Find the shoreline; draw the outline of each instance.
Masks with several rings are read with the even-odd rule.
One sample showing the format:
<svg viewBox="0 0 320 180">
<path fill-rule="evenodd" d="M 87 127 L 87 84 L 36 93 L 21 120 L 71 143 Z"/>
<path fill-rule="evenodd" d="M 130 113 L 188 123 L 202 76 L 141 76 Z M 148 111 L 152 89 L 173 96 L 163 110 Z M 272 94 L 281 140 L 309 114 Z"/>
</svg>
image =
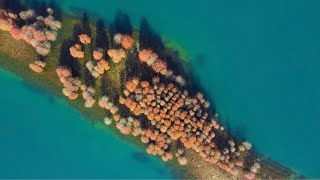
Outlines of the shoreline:
<svg viewBox="0 0 320 180">
<path fill-rule="evenodd" d="M 179 54 L 180 58 L 185 62 L 188 62 L 191 57 L 190 55 L 184 47 L 176 41 L 164 35 L 160 34 L 162 40 L 166 48 L 171 49 Z M 84 9 L 75 7 L 69 7 L 69 11 L 63 13 L 70 17 L 75 18 L 80 18 L 83 13 L 87 13 L 88 12 Z M 92 11 L 91 13 L 89 10 L 88 14 L 90 15 L 90 20 L 95 22 L 99 19 L 100 19 L 99 15 L 94 15 Z M 134 32 L 139 32 L 139 31 L 138 27 L 134 27 Z M 103 19 L 101 20 L 106 21 L 106 19 Z"/>
<path fill-rule="evenodd" d="M 1 52 L 2 48 L 0 46 L 0 56 L 4 56 L 4 59 L 11 61 L 11 59 L 16 59 L 12 63 L 8 63 L 1 59 L 2 66 L 5 66 L 4 69 L 8 69 L 12 72 L 19 75 L 23 79 L 42 88 L 51 93 L 56 97 L 64 97 L 60 91 L 61 85 L 55 75 L 49 74 L 47 70 L 44 74 L 38 75 L 31 71 L 30 70 L 27 65 L 30 62 L 24 61 L 25 64 L 22 63 L 20 64 L 15 61 L 19 61 L 18 58 L 12 58 L 11 56 L 17 54 L 11 54 L 3 55 L 4 52 Z M 191 159 L 194 158 L 191 162 L 195 162 L 188 164 L 185 168 L 181 166 L 174 168 L 177 169 L 188 169 L 188 171 L 196 175 L 193 177 L 188 175 L 188 178 L 195 178 L 201 179 L 212 178 L 212 172 L 207 172 L 207 170 L 217 170 L 213 173 L 218 175 L 214 176 L 219 179 L 220 178 L 232 178 L 225 173 L 221 171 L 219 167 L 215 167 L 215 165 L 207 165 L 204 161 L 196 159 L 197 155 L 188 152 L 188 155 L 192 154 Z M 66 102 L 77 109 L 81 114 L 85 115 L 86 119 L 93 120 L 94 123 L 99 122 L 105 117 L 105 112 L 97 106 L 90 109 L 85 108 L 83 105 L 83 99 L 74 101 L 68 101 Z M 55 52 L 60 50 L 59 46 L 57 46 L 62 40 L 66 32 L 62 32 L 65 27 L 65 19 L 72 21 L 78 21 L 64 15 L 63 28 L 59 33 L 58 40 L 54 42 L 51 54 L 49 54 L 47 62 L 49 63 L 47 69 L 58 64 L 57 59 L 53 59 L 55 55 Z M 134 142 L 134 144 L 137 144 L 142 147 L 146 147 L 140 141 L 135 138 L 131 136 L 125 136 L 127 137 L 126 141 Z M 28 48 L 26 44 L 22 42 L 26 48 L 26 52 L 32 58 L 35 53 L 33 55 L 29 54 L 34 50 L 30 47 Z M 5 35 L 5 32 L 0 32 L 0 38 L 10 39 L 9 34 Z M 113 124 L 111 127 L 112 131 L 116 131 L 118 136 L 120 134 Z M 49 77 L 55 77 L 54 79 L 50 79 L 50 85 L 47 81 Z M 179 164 L 175 161 L 169 163 L 172 164 L 177 165 Z M 209 168 L 205 170 L 200 166 L 205 166 Z M 21 42 L 11 42 L 14 44 L 20 44 Z M 206 171 L 207 177 L 205 174 L 199 174 Z M 21 66 L 23 66 L 23 71 L 20 70 Z M 45 73 L 47 78 L 44 77 Z M 99 118 L 101 120 L 95 120 Z M 71 22 L 67 24 L 72 24 Z M 201 170 L 201 172 L 196 172 Z"/>
</svg>

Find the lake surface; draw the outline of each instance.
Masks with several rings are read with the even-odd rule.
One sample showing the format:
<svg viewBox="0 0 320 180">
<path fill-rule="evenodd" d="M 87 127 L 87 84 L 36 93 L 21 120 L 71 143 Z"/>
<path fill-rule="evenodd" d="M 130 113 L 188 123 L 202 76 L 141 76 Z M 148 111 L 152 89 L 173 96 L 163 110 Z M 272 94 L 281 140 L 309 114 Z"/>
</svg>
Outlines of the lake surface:
<svg viewBox="0 0 320 180">
<path fill-rule="evenodd" d="M 169 179 L 173 178 L 172 173 L 172 168 L 161 161 L 157 158 L 146 154 L 145 150 L 123 140 L 124 136 L 119 136 L 112 133 L 96 127 L 87 120 L 82 118 L 79 113 L 66 105 L 62 100 L 55 98 L 44 92 L 28 84 L 21 79 L 1 69 L 0 70 L 0 82 L 3 83 L 0 89 L 0 171 L 0 178 L 75 178 L 79 179 L 100 178 L 116 178 L 129 179 L 127 178 Z"/>
<path fill-rule="evenodd" d="M 234 0 L 205 0 L 201 1 L 187 0 L 165 0 L 159 1 L 141 0 L 137 1 L 127 0 L 65 0 L 60 3 L 66 10 L 70 7 L 83 8 L 108 20 L 112 20 L 116 11 L 119 9 L 127 13 L 131 18 L 133 24 L 137 26 L 141 17 L 146 17 L 153 28 L 163 36 L 173 40 L 182 45 L 190 55 L 190 61 L 196 75 L 208 93 L 215 101 L 218 111 L 224 122 L 230 129 L 253 143 L 255 148 L 260 152 L 285 165 L 304 174 L 309 177 L 320 177 L 320 169 L 317 165 L 320 160 L 320 141 L 316 139 L 320 134 L 319 128 L 320 124 L 320 33 L 320 1 L 316 0 L 303 1 L 299 0 L 240 1 Z"/>
<path fill-rule="evenodd" d="M 320 1 L 316 0 L 303 1 L 299 0 L 240 1 L 234 0 L 205 0 L 201 1 L 187 0 L 165 0 L 159 1 L 141 0 L 137 1 L 121 0 L 66 0 L 62 1 L 58 0 L 67 12 L 69 7 L 82 8 L 108 20 L 112 20 L 116 11 L 120 9 L 129 15 L 134 25 L 138 26 L 141 17 L 146 17 L 153 28 L 163 36 L 175 41 L 184 47 L 189 54 L 193 70 L 209 96 L 213 98 L 223 122 L 234 132 L 252 142 L 258 151 L 287 166 L 309 177 L 320 177 L 320 169 L 318 165 L 320 161 L 320 142 L 317 138 L 320 134 L 319 128 L 320 124 L 320 33 Z M 56 108 L 47 108 L 39 114 L 43 117 L 52 117 L 47 113 L 52 113 L 60 118 L 43 122 L 47 118 L 32 118 L 22 126 L 17 124 L 11 126 L 30 133 L 34 128 L 38 131 L 49 132 L 55 129 L 42 130 L 49 126 L 57 127 L 49 123 L 60 123 L 69 134 L 73 127 L 78 126 L 98 135 L 102 140 L 94 140 L 96 135 L 92 139 L 75 130 L 73 137 L 77 139 L 81 135 L 82 140 L 71 140 L 69 144 L 53 151 L 61 154 L 67 148 L 75 148 L 68 155 L 78 160 L 82 158 L 89 159 L 91 163 L 82 166 L 89 168 L 94 167 L 88 176 L 108 169 L 107 163 L 103 166 L 95 165 L 109 158 L 105 149 L 99 149 L 92 148 L 93 144 L 102 143 L 111 143 L 104 138 L 110 137 L 106 133 L 95 129 L 74 113 L 78 118 L 70 118 L 63 113 L 53 113 L 59 110 L 70 113 L 66 106 L 51 104 Z M 16 114 L 18 108 L 24 109 L 33 108 L 33 114 L 37 111 L 37 107 L 42 107 L 40 102 L 28 107 L 17 99 L 10 110 L 7 105 L 4 112 L 9 112 L 8 117 L 18 122 L 20 118 L 27 115 Z M 22 148 L 28 144 L 30 153 L 45 153 L 38 148 L 51 148 L 49 141 L 37 142 L 21 140 L 15 147 Z M 81 146 L 89 154 L 95 151 L 101 152 L 101 157 L 89 158 L 81 153 L 74 155 Z M 122 151 L 111 157 L 121 161 L 126 154 Z M 47 161 L 40 161 L 38 167 L 48 166 Z M 50 159 L 55 163 L 59 158 L 50 155 Z M 58 141 L 64 140 L 63 136 L 53 138 Z M 7 154 L 16 148 L 7 148 Z M 32 137 L 41 139 L 40 133 Z M 2 98 L 12 99 L 0 93 Z M 33 126 L 29 125 L 30 121 L 35 121 Z M 61 167 L 61 172 L 67 167 Z M 13 141 L 7 138 L 8 143 Z M 13 153 L 16 156 L 25 156 Z M 116 140 L 114 143 L 122 144 Z M 24 137 L 26 133 L 19 135 Z M 80 166 L 77 162 L 74 166 Z"/>
</svg>

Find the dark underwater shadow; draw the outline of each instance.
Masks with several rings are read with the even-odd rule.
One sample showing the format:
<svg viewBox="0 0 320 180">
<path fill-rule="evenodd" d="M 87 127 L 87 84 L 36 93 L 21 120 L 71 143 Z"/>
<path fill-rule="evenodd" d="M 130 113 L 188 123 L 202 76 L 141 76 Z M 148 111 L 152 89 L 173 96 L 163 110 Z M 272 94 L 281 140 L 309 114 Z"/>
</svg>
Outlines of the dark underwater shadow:
<svg viewBox="0 0 320 180">
<path fill-rule="evenodd" d="M 29 89 L 29 90 L 36 94 L 38 94 L 42 96 L 46 96 L 49 103 L 52 104 L 56 102 L 55 98 L 54 96 L 49 94 L 48 91 L 30 83 L 24 80 L 21 82 L 24 88 Z"/>
<path fill-rule="evenodd" d="M 183 173 L 180 172 L 173 169 L 175 168 L 170 164 L 168 164 L 166 163 L 164 168 L 160 168 L 157 166 L 150 166 L 151 165 L 152 165 L 150 158 L 151 158 L 147 153 L 143 152 L 134 152 L 133 154 L 132 152 L 132 157 L 139 162 L 141 162 L 147 165 L 148 165 L 148 168 L 151 169 L 159 174 L 166 174 L 165 170 L 163 169 L 169 170 L 169 172 L 171 175 L 173 179 L 181 179 Z"/>
<path fill-rule="evenodd" d="M 119 33 L 121 34 L 125 34 L 132 35 L 133 31 L 133 29 L 129 16 L 127 14 L 120 10 L 117 10 L 113 23 L 113 30 L 115 34 Z"/>
<path fill-rule="evenodd" d="M 101 19 L 98 19 L 96 22 L 96 44 L 97 48 L 101 48 L 105 50 L 105 55 L 107 55 L 106 52 L 109 48 L 109 38 L 107 34 L 105 22 Z"/>
<path fill-rule="evenodd" d="M 150 160 L 148 156 L 145 152 L 141 153 L 143 152 L 134 152 L 132 155 L 133 158 L 138 161 L 141 162 L 145 163 L 150 162 Z"/>
<path fill-rule="evenodd" d="M 17 13 L 18 13 L 26 9 L 26 8 L 23 4 L 21 0 L 3 0 L 0 5 L 5 9 L 10 9 L 12 12 Z"/>
</svg>

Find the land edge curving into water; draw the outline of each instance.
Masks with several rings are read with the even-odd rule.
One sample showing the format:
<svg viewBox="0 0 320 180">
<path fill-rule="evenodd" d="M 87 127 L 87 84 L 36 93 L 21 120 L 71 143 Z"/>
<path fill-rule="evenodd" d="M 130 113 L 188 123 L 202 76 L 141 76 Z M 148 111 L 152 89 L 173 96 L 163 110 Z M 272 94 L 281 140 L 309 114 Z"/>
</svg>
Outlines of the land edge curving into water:
<svg viewBox="0 0 320 180">
<path fill-rule="evenodd" d="M 59 64 L 60 49 L 64 40 L 69 38 L 74 26 L 79 20 L 74 17 L 63 15 L 63 25 L 59 33 L 57 41 L 53 42 L 51 49 L 51 53 L 47 56 L 46 61 L 47 65 L 44 73 L 40 75 L 33 72 L 29 69 L 28 65 L 38 58 L 34 49 L 26 43 L 22 41 L 15 41 L 7 32 L 0 31 L 0 61 L 2 67 L 20 76 L 29 83 L 47 91 L 57 97 L 62 97 L 61 89 L 62 87 L 58 79 L 54 70 Z M 188 162 L 187 166 L 181 166 L 175 161 L 171 161 L 172 164 L 178 172 L 179 178 L 215 179 L 222 179 L 241 178 L 239 177 L 233 177 L 228 174 L 215 165 L 212 165 L 202 160 L 198 154 L 191 150 L 187 150 L 188 158 Z M 68 104 L 77 109 L 86 117 L 95 123 L 102 124 L 102 121 L 106 115 L 105 111 L 96 105 L 91 108 L 85 108 L 83 99 L 79 98 L 73 101 L 66 101 Z M 261 174 L 261 177 L 288 178 L 296 177 L 296 174 L 290 170 L 283 167 L 271 161 L 262 161 L 262 169 L 265 170 L 265 175 Z M 124 66 L 124 62 L 117 65 L 111 65 L 111 69 L 115 69 L 109 74 L 121 74 L 117 71 L 123 70 Z M 145 146 L 138 140 L 140 139 L 130 136 L 126 136 L 130 141 L 140 146 Z M 121 135 L 114 125 L 109 128 Z M 113 83 L 119 84 L 120 77 L 119 76 Z M 137 36 L 138 31 L 134 31 L 133 37 Z M 96 25 L 90 24 L 92 30 Z M 94 37 L 95 35 L 93 30 L 92 36 Z M 85 51 L 89 51 L 87 47 Z"/>
</svg>

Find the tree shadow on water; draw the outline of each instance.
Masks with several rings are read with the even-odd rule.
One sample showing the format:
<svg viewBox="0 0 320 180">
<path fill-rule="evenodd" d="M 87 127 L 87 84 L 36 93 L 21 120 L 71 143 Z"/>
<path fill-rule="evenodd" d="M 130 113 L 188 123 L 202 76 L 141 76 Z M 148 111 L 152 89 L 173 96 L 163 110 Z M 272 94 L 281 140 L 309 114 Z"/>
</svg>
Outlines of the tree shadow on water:
<svg viewBox="0 0 320 180">
<path fill-rule="evenodd" d="M 148 22 L 146 18 L 143 18 L 140 23 L 139 38 L 139 46 L 140 50 L 143 49 L 150 49 L 152 50 L 159 55 L 159 58 L 163 60 L 167 63 L 169 69 L 173 70 L 175 75 L 180 75 L 186 79 L 187 83 L 186 88 L 191 95 L 195 95 L 198 92 L 203 90 L 199 82 L 196 78 L 195 74 L 193 73 L 192 72 L 191 64 L 187 63 L 184 59 L 182 59 L 178 51 L 174 49 L 170 48 L 166 48 L 162 40 L 160 35 L 156 32 L 153 29 Z"/>
<path fill-rule="evenodd" d="M 91 31 L 89 17 L 87 13 L 83 13 L 83 15 L 81 19 L 82 30 L 84 34 L 86 34 L 90 36 L 91 36 Z"/>
<path fill-rule="evenodd" d="M 101 48 L 107 51 L 109 48 L 109 40 L 106 29 L 104 21 L 102 19 L 98 19 L 100 20 L 97 20 L 96 25 L 96 46 L 99 48 Z"/>
<path fill-rule="evenodd" d="M 165 47 L 159 34 L 154 31 L 151 27 L 149 23 L 146 18 L 142 18 L 141 23 L 140 21 L 139 38 L 139 43 L 140 49 L 151 49 L 159 55 L 161 59 L 165 55 L 164 50 L 165 52 Z"/>
<path fill-rule="evenodd" d="M 22 0 L 3 0 L 2 4 L 0 5 L 5 9 L 9 9 L 13 12 L 17 14 L 26 9 L 26 8 L 21 1 Z"/>
<path fill-rule="evenodd" d="M 53 9 L 54 11 L 54 16 L 57 20 L 61 21 L 63 20 L 62 17 L 62 8 L 57 4 L 56 0 L 50 0 L 49 5 L 49 7 Z"/>
<path fill-rule="evenodd" d="M 28 5 L 28 7 L 34 9 L 36 11 L 37 15 L 45 17 L 48 16 L 47 8 L 49 8 L 49 4 L 48 6 L 47 2 L 43 1 L 33 0 L 26 0 L 26 5 Z"/>
<path fill-rule="evenodd" d="M 189 72 L 187 72 L 188 68 L 186 63 L 185 62 L 181 57 L 178 51 L 174 49 L 170 48 L 166 48 L 164 43 L 160 35 L 160 34 L 153 30 L 146 18 L 142 18 L 141 23 L 140 21 L 139 38 L 139 46 L 140 50 L 145 49 L 150 49 L 154 52 L 158 54 L 159 58 L 165 61 L 166 61 L 167 65 L 168 65 L 168 69 L 174 70 L 175 75 L 180 75 L 184 77 L 188 76 Z"/>
<path fill-rule="evenodd" d="M 115 34 L 119 33 L 121 34 L 125 34 L 132 35 L 133 31 L 133 28 L 131 23 L 130 20 L 129 16 L 123 12 L 119 10 L 116 13 L 115 18 L 113 24 L 113 29 Z"/>
<path fill-rule="evenodd" d="M 230 121 L 231 122 L 232 122 L 231 119 L 230 119 L 226 117 L 222 117 L 223 121 L 224 122 L 222 122 L 225 128 L 225 132 L 226 131 L 229 133 L 227 134 L 232 134 L 232 135 L 237 142 L 241 142 L 245 141 L 246 137 L 247 128 L 244 126 L 239 126 L 239 125 L 235 127 L 231 127 Z"/>
<path fill-rule="evenodd" d="M 61 7 L 57 4 L 56 0 L 50 0 L 49 2 L 45 1 L 33 0 L 25 0 L 25 2 L 24 4 L 29 8 L 31 8 L 35 10 L 37 14 L 37 15 L 45 17 L 49 15 L 47 11 L 48 8 L 50 8 L 54 11 L 54 15 L 52 16 L 56 17 L 54 18 L 61 21 L 62 19 L 62 11 Z"/>
</svg>

